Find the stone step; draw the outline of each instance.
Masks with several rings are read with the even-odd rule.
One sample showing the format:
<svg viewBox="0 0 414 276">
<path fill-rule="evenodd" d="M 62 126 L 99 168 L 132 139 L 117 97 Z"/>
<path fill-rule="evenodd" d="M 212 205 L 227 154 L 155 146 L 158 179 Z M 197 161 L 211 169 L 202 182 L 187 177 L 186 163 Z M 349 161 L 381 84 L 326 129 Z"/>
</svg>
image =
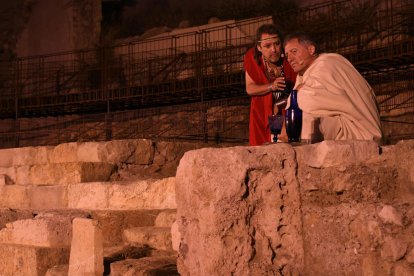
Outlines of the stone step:
<svg viewBox="0 0 414 276">
<path fill-rule="evenodd" d="M 32 219 L 26 219 L 14 221 L 6 224 L 6 227 L 0 230 L 0 244 L 6 244 L 21 245 L 42 247 L 51 248 L 69 248 L 71 243 L 72 233 L 72 218 L 69 216 L 65 216 L 53 214 L 46 214 L 40 215 Z"/>
<path fill-rule="evenodd" d="M 69 248 L 51 248 L 31 246 L 12 245 L 2 244 L 0 247 L 0 275 L 5 276 L 14 276 L 18 275 L 33 276 L 38 276 L 45 275 L 48 269 L 56 265 L 63 264 L 67 264 L 69 261 Z"/>
<path fill-rule="evenodd" d="M 0 224 L 3 228 L 0 232 L 0 244 L 16 244 L 32 246 L 57 247 L 69 247 L 72 234 L 72 222 L 75 217 L 90 218 L 98 221 L 103 232 L 104 246 L 111 246 L 118 245 L 123 243 L 123 230 L 136 227 L 147 227 L 157 225 L 168 225 L 174 215 L 175 210 L 96 210 L 89 211 L 83 210 L 51 210 L 38 213 L 34 211 L 22 210 L 10 210 L 4 209 L 0 211 Z"/>
<path fill-rule="evenodd" d="M 127 259 L 138 259 L 146 257 L 177 257 L 177 253 L 173 251 L 161 250 L 157 250 L 150 247 L 146 245 L 139 246 L 121 245 L 123 246 L 108 247 L 104 248 L 104 275 L 109 275 L 111 272 L 111 264 L 117 262 Z"/>
<path fill-rule="evenodd" d="M 125 210 L 148 209 L 176 209 L 175 198 L 175 178 L 165 178 L 157 180 L 151 179 L 136 181 L 100 182 L 83 183 L 61 186 L 63 185 L 40 186 L 4 185 L 0 187 L 0 208 L 33 209 L 39 210 L 56 209 L 78 209 L 101 210 Z"/>
<path fill-rule="evenodd" d="M 132 228 L 126 229 L 123 232 L 123 239 L 126 244 L 135 245 L 147 245 L 152 248 L 162 250 L 172 250 L 171 231 L 171 227 L 136 227 Z"/>
<path fill-rule="evenodd" d="M 151 140 L 139 139 L 141 140 L 118 140 L 103 142 L 82 142 L 64 143 L 54 147 L 50 146 L 29 147 L 6 149 L 0 149 L 0 167 L 26 166 L 41 165 L 52 163 L 90 162 L 100 162 L 114 164 L 122 163 L 145 164 L 149 164 L 152 160 L 154 149 Z"/>
<path fill-rule="evenodd" d="M 4 175 L 4 184 L 27 185 L 68 185 L 86 182 L 108 181 L 113 172 L 116 170 L 116 165 L 108 163 L 98 162 L 69 162 L 65 163 L 55 163 L 36 165 L 22 165 L 4 168 L 0 168 L 0 175 Z"/>
<path fill-rule="evenodd" d="M 159 256 L 155 257 L 146 257 L 138 259 L 127 259 L 122 261 L 111 263 L 111 276 L 139 276 L 162 275 L 167 275 L 172 276 L 179 275 L 177 271 L 176 262 L 177 257 L 169 256 Z"/>
</svg>

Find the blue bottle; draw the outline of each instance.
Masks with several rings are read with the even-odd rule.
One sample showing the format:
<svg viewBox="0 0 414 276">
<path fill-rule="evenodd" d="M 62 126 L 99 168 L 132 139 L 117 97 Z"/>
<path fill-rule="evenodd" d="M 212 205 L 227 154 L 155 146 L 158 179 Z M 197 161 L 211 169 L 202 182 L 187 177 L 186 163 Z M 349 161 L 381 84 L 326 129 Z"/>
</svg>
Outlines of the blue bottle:
<svg viewBox="0 0 414 276">
<path fill-rule="evenodd" d="M 290 94 L 290 105 L 289 107 L 286 111 L 285 124 L 286 122 L 286 129 L 288 137 L 288 141 L 291 142 L 300 142 L 301 137 L 302 123 L 302 110 L 299 108 L 297 100 L 297 90 L 292 90 Z"/>
</svg>

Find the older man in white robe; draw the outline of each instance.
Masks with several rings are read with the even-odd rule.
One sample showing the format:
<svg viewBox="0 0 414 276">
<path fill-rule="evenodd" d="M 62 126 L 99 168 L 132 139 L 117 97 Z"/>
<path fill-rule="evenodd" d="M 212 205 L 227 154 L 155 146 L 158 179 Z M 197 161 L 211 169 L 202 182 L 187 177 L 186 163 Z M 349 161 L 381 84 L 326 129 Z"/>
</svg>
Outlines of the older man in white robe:
<svg viewBox="0 0 414 276">
<path fill-rule="evenodd" d="M 318 54 L 316 44 L 307 34 L 298 33 L 288 36 L 285 40 L 285 51 L 288 61 L 293 69 L 298 74 L 295 87 L 298 91 L 298 103 L 303 112 L 302 139 L 310 139 L 314 130 L 313 122 L 319 122 L 319 128 L 324 140 L 343 140 L 352 139 L 381 141 L 382 133 L 380 119 L 374 93 L 371 87 L 350 62 L 340 54 Z"/>
</svg>

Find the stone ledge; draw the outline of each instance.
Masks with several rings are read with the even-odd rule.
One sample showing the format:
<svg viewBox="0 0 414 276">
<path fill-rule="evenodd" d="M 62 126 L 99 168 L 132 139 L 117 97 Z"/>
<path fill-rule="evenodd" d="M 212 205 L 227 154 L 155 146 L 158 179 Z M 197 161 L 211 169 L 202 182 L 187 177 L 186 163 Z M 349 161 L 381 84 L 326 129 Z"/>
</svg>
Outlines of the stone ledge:
<svg viewBox="0 0 414 276">
<path fill-rule="evenodd" d="M 311 167 L 318 168 L 323 168 L 341 165 L 341 166 L 361 163 L 375 157 L 379 157 L 379 147 L 377 143 L 370 141 L 348 140 L 350 141 L 325 141 L 315 144 L 296 147 L 295 148 L 299 165 L 302 163 Z"/>
<path fill-rule="evenodd" d="M 68 207 L 73 209 L 120 210 L 143 209 L 176 209 L 175 198 L 175 187 L 174 189 L 175 178 L 165 178 L 167 179 L 129 182 L 119 183 L 121 182 L 112 182 L 111 184 L 98 182 L 85 184 L 77 184 L 68 186 Z"/>
<path fill-rule="evenodd" d="M 48 269 L 59 264 L 65 264 L 69 262 L 69 248 L 50 248 L 14 245 L 2 245 L 0 248 L 0 275 L 5 276 L 14 276 L 18 275 L 33 276 L 45 275 Z"/>
</svg>

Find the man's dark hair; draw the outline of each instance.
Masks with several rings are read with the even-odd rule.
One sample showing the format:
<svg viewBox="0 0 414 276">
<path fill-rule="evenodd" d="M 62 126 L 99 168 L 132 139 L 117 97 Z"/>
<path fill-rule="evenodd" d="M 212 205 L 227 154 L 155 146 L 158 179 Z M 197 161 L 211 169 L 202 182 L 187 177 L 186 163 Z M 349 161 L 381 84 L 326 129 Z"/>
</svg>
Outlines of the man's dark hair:
<svg viewBox="0 0 414 276">
<path fill-rule="evenodd" d="M 295 39 L 298 39 L 298 42 L 303 45 L 313 45 L 315 48 L 315 54 L 317 54 L 319 49 L 318 50 L 318 46 L 315 40 L 309 33 L 303 32 L 296 32 L 287 35 L 284 40 L 283 44 L 284 48 L 286 44 L 288 41 Z"/>
<path fill-rule="evenodd" d="M 255 46 L 254 51 L 254 58 L 258 65 L 259 63 L 260 65 L 261 55 L 262 55 L 260 51 L 258 51 L 257 47 L 261 42 L 261 38 L 264 33 L 273 35 L 277 35 L 281 41 L 281 43 L 283 43 L 283 39 L 282 34 L 276 26 L 277 25 L 271 24 L 264 24 L 259 27 L 256 32 Z"/>
</svg>

